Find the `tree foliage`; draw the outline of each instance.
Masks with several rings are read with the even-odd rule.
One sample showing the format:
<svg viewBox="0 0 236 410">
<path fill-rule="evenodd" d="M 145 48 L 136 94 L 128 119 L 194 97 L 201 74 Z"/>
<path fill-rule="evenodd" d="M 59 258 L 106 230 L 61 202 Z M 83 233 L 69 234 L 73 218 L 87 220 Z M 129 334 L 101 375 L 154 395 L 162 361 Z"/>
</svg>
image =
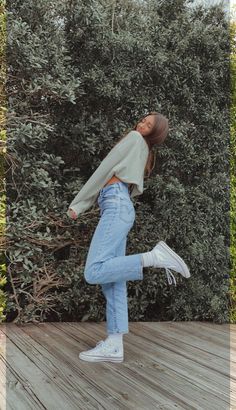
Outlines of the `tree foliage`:
<svg viewBox="0 0 236 410">
<path fill-rule="evenodd" d="M 230 160 L 231 178 L 231 187 L 230 194 L 231 192 L 230 201 L 231 205 L 230 216 L 230 244 L 231 258 L 232 262 L 230 276 L 230 320 L 232 324 L 236 322 L 236 256 L 236 23 L 232 22 L 230 27 L 231 49 L 231 59 L 230 63 L 231 73 L 231 94 L 232 98 L 231 103 L 231 156 Z"/>
<path fill-rule="evenodd" d="M 4 166 L 6 151 L 6 120 L 6 104 L 5 87 L 4 89 L 6 78 L 6 58 L 5 54 L 6 38 L 6 29 L 5 6 L 5 1 L 0 1 L 0 79 L 1 77 L 0 86 L 0 239 L 1 237 L 0 246 L 1 251 L 0 256 L 0 322 L 4 321 L 6 317 L 4 313 L 4 310 L 6 306 L 6 295 L 3 289 L 6 283 L 6 266 L 5 253 L 6 248 L 5 233 L 5 208 L 6 198 L 5 189 Z"/>
<path fill-rule="evenodd" d="M 228 22 L 220 6 L 191 8 L 186 0 L 141 1 L 135 0 L 73 0 L 69 2 L 40 0 L 36 2 L 18 0 L 8 4 L 8 63 L 9 71 L 7 89 L 9 106 L 7 143 L 12 162 L 7 174 L 7 192 L 8 204 L 7 235 L 11 244 L 8 248 L 8 320 L 23 321 L 56 320 L 104 320 L 105 312 L 104 299 L 99 285 L 92 286 L 85 283 L 83 269 L 90 241 L 99 217 L 99 209 L 97 204 L 75 221 L 67 220 L 66 211 L 72 199 L 93 172 L 121 134 L 135 123 L 138 117 L 151 110 L 159 111 L 169 118 L 170 132 L 165 144 L 158 148 L 156 166 L 150 179 L 146 180 L 144 195 L 135 198 L 136 220 L 127 242 L 127 254 L 149 251 L 159 240 L 165 240 L 188 264 L 192 277 L 186 281 L 179 275 L 176 288 L 168 286 L 164 270 L 146 268 L 143 282 L 128 282 L 130 320 L 209 320 L 220 322 L 228 322 L 229 284 L 229 175 L 229 136 L 230 116 L 229 61 L 230 47 Z"/>
</svg>

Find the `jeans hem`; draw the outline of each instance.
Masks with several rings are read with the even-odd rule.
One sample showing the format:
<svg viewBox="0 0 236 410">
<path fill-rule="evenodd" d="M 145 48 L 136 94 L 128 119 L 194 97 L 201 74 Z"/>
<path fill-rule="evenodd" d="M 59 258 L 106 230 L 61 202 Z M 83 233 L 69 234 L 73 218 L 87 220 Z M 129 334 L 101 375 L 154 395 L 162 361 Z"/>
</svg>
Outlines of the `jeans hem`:
<svg viewBox="0 0 236 410">
<path fill-rule="evenodd" d="M 107 331 L 107 334 L 110 335 L 124 333 L 122 334 L 127 334 L 130 332 L 126 330 L 120 330 L 118 331 L 112 331 L 114 332 Z"/>
</svg>

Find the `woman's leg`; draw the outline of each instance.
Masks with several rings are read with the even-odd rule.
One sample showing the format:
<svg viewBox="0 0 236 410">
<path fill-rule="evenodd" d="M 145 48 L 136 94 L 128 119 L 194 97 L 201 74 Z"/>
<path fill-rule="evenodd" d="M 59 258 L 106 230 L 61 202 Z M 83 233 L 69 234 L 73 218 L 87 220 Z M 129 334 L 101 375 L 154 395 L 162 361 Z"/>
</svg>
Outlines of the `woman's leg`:
<svg viewBox="0 0 236 410">
<path fill-rule="evenodd" d="M 117 256 L 117 251 L 127 236 L 134 223 L 135 217 L 135 211 L 132 201 L 121 194 L 119 197 L 116 191 L 116 195 L 104 198 L 101 218 L 95 230 L 90 246 L 86 261 L 84 275 L 86 281 L 90 284 L 103 284 L 113 282 L 119 282 L 131 280 L 143 280 L 143 265 L 141 253 L 127 256 Z"/>
<path fill-rule="evenodd" d="M 106 299 L 106 326 L 108 335 L 116 333 L 128 333 L 128 312 L 127 289 L 127 285 L 126 281 L 122 281 L 118 282 L 114 282 L 102 284 L 101 285 L 103 293 Z M 117 248 L 117 256 L 125 255 L 127 238 L 125 238 L 121 243 L 119 248 Z"/>
</svg>

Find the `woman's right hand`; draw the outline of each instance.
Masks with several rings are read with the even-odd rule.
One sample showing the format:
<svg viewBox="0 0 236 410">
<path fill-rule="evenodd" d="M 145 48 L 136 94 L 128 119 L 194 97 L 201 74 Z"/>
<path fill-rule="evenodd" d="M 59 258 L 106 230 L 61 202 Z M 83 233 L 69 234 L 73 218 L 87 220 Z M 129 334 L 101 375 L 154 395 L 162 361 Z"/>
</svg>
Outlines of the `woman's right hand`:
<svg viewBox="0 0 236 410">
<path fill-rule="evenodd" d="M 70 217 L 74 220 L 77 219 L 78 215 L 76 213 L 73 209 L 69 208 L 68 212 Z"/>
</svg>

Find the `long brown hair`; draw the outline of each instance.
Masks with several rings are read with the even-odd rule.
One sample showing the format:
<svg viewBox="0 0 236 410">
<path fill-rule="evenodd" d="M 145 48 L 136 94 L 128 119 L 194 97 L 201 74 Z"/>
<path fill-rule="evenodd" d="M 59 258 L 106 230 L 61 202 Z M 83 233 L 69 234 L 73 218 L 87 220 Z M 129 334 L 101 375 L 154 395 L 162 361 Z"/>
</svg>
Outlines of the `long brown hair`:
<svg viewBox="0 0 236 410">
<path fill-rule="evenodd" d="M 131 130 L 135 130 L 138 124 L 141 120 L 149 115 L 155 115 L 155 122 L 153 127 L 151 131 L 147 136 L 143 136 L 149 148 L 149 152 L 147 160 L 144 171 L 144 179 L 145 177 L 149 178 L 154 167 L 156 162 L 156 154 L 152 148 L 156 145 L 161 145 L 167 137 L 169 129 L 169 124 L 168 120 L 165 116 L 160 113 L 153 111 L 155 112 L 150 112 L 139 119 L 135 124 L 133 128 L 126 130 L 122 136 L 115 144 L 115 145 L 127 135 Z"/>
</svg>

